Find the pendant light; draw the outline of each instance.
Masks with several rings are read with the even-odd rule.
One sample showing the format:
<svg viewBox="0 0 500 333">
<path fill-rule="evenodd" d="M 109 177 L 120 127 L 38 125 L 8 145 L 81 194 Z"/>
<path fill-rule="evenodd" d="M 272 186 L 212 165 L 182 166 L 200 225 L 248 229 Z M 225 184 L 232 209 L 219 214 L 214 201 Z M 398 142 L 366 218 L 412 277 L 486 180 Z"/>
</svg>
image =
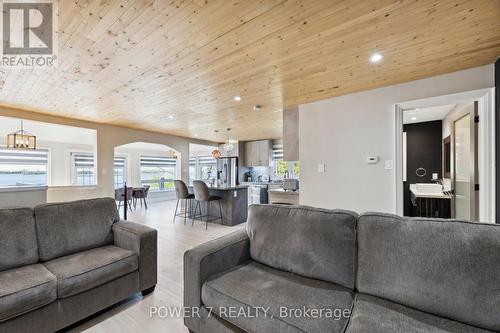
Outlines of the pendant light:
<svg viewBox="0 0 500 333">
<path fill-rule="evenodd" d="M 31 149 L 36 150 L 36 136 L 28 132 L 24 131 L 23 123 L 21 120 L 21 128 L 19 131 L 11 133 L 7 135 L 7 148 L 22 149 Z"/>
<path fill-rule="evenodd" d="M 229 133 L 231 130 L 231 128 L 227 128 L 228 135 L 228 139 L 226 143 L 224 143 L 223 148 L 226 152 L 229 152 L 233 150 L 234 148 L 234 146 L 232 142 L 230 142 Z"/>
</svg>

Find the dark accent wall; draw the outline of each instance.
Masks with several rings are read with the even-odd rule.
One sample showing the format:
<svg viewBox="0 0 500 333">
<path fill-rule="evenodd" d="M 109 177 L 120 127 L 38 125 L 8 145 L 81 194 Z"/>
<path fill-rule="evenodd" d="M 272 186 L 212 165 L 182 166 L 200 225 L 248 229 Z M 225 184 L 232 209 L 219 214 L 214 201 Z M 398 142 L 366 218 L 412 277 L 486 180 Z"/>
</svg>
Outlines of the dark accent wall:
<svg viewBox="0 0 500 333">
<path fill-rule="evenodd" d="M 442 120 L 434 121 L 403 125 L 403 131 L 406 132 L 407 140 L 407 180 L 404 184 L 404 216 L 415 216 L 410 203 L 410 196 L 409 185 L 416 183 L 430 183 L 432 178 L 432 173 L 438 173 L 438 178 L 442 178 Z M 426 177 L 417 177 L 416 170 L 421 167 L 427 170 Z"/>
<path fill-rule="evenodd" d="M 496 111 L 495 116 L 495 123 L 496 149 L 496 186 L 496 222 L 500 224 L 500 58 L 495 63 L 495 82 L 496 90 L 495 94 L 496 98 L 495 107 Z"/>
</svg>

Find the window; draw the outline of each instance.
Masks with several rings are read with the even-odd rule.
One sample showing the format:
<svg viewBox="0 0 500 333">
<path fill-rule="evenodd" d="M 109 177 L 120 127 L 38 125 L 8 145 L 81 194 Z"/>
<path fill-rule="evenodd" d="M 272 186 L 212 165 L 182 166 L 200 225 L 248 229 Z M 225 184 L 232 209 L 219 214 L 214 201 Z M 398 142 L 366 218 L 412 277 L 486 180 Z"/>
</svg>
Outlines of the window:
<svg viewBox="0 0 500 333">
<path fill-rule="evenodd" d="M 174 189 L 173 179 L 176 179 L 176 171 L 177 159 L 155 156 L 141 156 L 140 165 L 141 181 L 142 185 L 151 185 L 150 190 L 155 191 L 170 191 Z"/>
<path fill-rule="evenodd" d="M 197 166 L 196 168 L 197 162 L 197 158 L 193 158 L 193 157 L 189 159 L 189 184 L 192 185 L 192 181 L 197 179 L 197 175 L 196 177 L 197 171 Z"/>
<path fill-rule="evenodd" d="M 71 153 L 72 167 L 72 183 L 74 184 L 83 186 L 94 185 L 96 184 L 95 170 L 94 161 L 94 155 L 91 153 L 76 153 Z"/>
<path fill-rule="evenodd" d="M 217 177 L 217 161 L 211 156 L 198 156 L 190 158 L 190 183 L 192 183 L 192 180 L 196 180 L 215 181 Z"/>
<path fill-rule="evenodd" d="M 273 145 L 273 166 L 274 174 L 278 177 L 284 177 L 288 174 L 288 178 L 298 178 L 300 174 L 300 163 L 297 161 L 283 161 L 283 145 Z"/>
<path fill-rule="evenodd" d="M 210 156 L 201 156 L 203 157 L 198 157 L 200 173 L 200 179 L 203 180 L 215 180 L 217 177 L 217 161 L 213 158 Z"/>
<path fill-rule="evenodd" d="M 47 172 L 48 174 L 48 151 L 41 149 L 31 151 L 29 150 L 22 150 L 0 149 L 0 186 L 47 185 L 48 181 Z"/>
<path fill-rule="evenodd" d="M 124 186 L 126 176 L 125 173 L 125 168 L 126 158 L 124 157 L 115 157 L 114 160 L 114 184 L 115 188 L 120 188 Z"/>
</svg>

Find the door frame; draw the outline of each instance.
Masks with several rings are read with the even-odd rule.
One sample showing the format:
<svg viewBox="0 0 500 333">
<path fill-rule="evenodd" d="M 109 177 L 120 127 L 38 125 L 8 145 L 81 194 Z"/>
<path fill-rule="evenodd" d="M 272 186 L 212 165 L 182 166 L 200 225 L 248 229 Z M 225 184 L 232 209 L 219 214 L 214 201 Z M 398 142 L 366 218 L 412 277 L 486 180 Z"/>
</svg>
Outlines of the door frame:
<svg viewBox="0 0 500 333">
<path fill-rule="evenodd" d="M 479 172 L 480 196 L 479 211 L 479 221 L 489 223 L 495 223 L 495 216 L 496 212 L 495 201 L 495 112 L 494 108 L 495 92 L 495 88 L 488 88 L 422 99 L 402 102 L 394 104 L 395 118 L 394 116 L 395 132 L 395 164 L 396 166 L 394 175 L 395 201 L 396 213 L 403 216 L 403 160 L 403 111 L 407 109 L 424 108 L 442 105 L 459 103 L 474 100 L 478 101 L 478 114 L 480 118 L 478 144 L 478 152 L 480 169 Z"/>
</svg>

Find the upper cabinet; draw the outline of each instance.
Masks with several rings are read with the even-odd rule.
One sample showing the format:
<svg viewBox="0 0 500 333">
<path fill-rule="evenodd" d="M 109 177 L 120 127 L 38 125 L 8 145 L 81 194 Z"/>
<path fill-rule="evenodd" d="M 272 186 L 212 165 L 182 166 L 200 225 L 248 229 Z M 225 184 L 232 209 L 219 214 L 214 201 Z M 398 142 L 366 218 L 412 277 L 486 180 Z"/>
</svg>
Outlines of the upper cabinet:
<svg viewBox="0 0 500 333">
<path fill-rule="evenodd" d="M 245 148 L 243 165 L 247 167 L 264 166 L 269 166 L 270 164 L 272 153 L 272 140 L 261 140 L 259 141 L 253 141 L 245 143 Z"/>
<path fill-rule="evenodd" d="M 283 111 L 283 159 L 286 161 L 299 161 L 299 112 L 298 107 L 292 107 Z"/>
</svg>

